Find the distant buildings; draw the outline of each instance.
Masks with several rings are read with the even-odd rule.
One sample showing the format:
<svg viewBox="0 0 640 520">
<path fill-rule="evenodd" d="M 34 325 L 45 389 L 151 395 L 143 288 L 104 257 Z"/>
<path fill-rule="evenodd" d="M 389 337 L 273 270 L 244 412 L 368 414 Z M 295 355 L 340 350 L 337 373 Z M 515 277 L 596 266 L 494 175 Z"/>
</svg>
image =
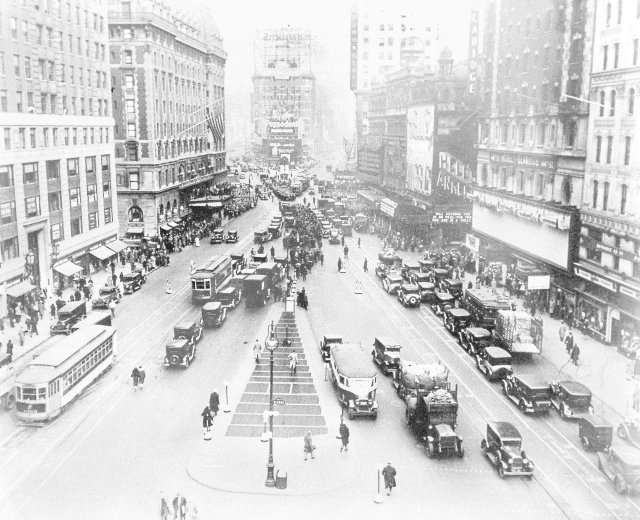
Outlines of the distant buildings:
<svg viewBox="0 0 640 520">
<path fill-rule="evenodd" d="M 3 2 L 0 24 L 0 125 L 3 137 L 0 151 L 0 316 L 4 315 L 5 294 L 10 298 L 19 298 L 35 286 L 45 287 L 54 281 L 65 284 L 70 276 L 112 256 L 120 246 L 113 244 L 118 232 L 111 105 L 107 8 L 104 2 L 87 2 L 73 0 L 65 2 Z M 110 242 L 114 249 L 100 246 Z"/>
<path fill-rule="evenodd" d="M 254 43 L 254 66 L 252 104 L 252 114 L 254 150 L 263 161 L 273 164 L 296 164 L 304 158 L 314 156 L 317 136 L 316 91 L 316 80 L 313 68 L 313 38 L 309 31 L 300 29 L 280 28 L 282 29 L 258 31 Z"/>
<path fill-rule="evenodd" d="M 189 212 L 189 200 L 200 195 L 226 171 L 224 128 L 224 70 L 226 57 L 219 32 L 202 5 L 194 12 L 171 11 L 160 0 L 137 0 L 130 2 L 109 0 L 109 49 L 113 87 L 113 110 L 115 121 L 115 151 L 121 236 L 137 238 L 168 233 L 179 219 Z M 214 136 L 206 121 L 207 109 L 220 127 Z"/>
</svg>

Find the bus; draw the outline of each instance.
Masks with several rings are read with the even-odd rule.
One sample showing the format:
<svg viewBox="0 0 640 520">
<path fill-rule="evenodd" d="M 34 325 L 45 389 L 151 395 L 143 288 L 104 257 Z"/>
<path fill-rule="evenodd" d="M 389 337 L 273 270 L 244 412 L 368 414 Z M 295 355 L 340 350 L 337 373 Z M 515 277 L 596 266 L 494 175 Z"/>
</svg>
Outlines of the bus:
<svg viewBox="0 0 640 520">
<path fill-rule="evenodd" d="M 477 289 L 466 289 L 462 303 L 462 306 L 471 314 L 472 320 L 477 327 L 481 327 L 491 331 L 495 328 L 497 316 L 499 310 L 509 310 L 511 307 L 509 301 L 506 297 L 500 296 L 494 293 L 488 288 L 479 288 Z"/>
<path fill-rule="evenodd" d="M 60 414 L 67 405 L 104 372 L 112 366 L 116 359 L 117 348 L 116 339 L 116 331 L 114 327 L 95 325 L 86 325 L 54 344 L 40 355 L 33 359 L 16 379 L 15 392 L 17 417 L 21 422 L 31 423 L 48 421 Z"/>
<path fill-rule="evenodd" d="M 191 277 L 192 299 L 192 304 L 203 304 L 212 300 L 218 290 L 225 286 L 233 274 L 233 266 L 230 257 L 226 256 L 215 256 L 202 265 L 197 267 Z"/>
</svg>

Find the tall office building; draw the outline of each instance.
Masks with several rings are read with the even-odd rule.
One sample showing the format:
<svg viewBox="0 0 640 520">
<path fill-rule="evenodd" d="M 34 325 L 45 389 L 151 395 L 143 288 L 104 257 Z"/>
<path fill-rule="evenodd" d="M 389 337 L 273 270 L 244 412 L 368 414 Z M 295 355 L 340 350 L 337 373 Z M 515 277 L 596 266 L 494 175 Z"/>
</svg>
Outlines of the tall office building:
<svg viewBox="0 0 640 520">
<path fill-rule="evenodd" d="M 594 316 L 595 328 L 593 332 L 603 340 L 616 344 L 620 343 L 623 330 L 640 332 L 640 176 L 640 155 L 638 151 L 640 138 L 640 4 L 634 0 L 622 0 L 618 2 L 598 2 L 596 7 L 590 94 L 591 104 L 588 132 L 588 144 L 581 215 L 580 258 L 574 269 L 579 281 L 578 304 L 588 314 Z"/>
<path fill-rule="evenodd" d="M 18 298 L 35 286 L 45 287 L 52 282 L 64 282 L 66 277 L 84 269 L 87 273 L 94 262 L 114 254 L 113 250 L 99 246 L 117 237 L 116 193 L 113 148 L 113 120 L 111 116 L 107 18 L 106 2 L 87 2 L 79 0 L 55 1 L 3 2 L 0 17 L 0 126 L 3 136 L 0 152 L 0 282 L 6 290 L 0 289 L 0 294 Z"/>
<path fill-rule="evenodd" d="M 308 30 L 292 28 L 257 31 L 254 43 L 254 66 L 252 104 L 252 113 L 254 148 L 262 159 L 272 164 L 297 163 L 304 158 L 313 156 L 316 148 L 316 81 L 313 68 L 313 37 Z"/>
<path fill-rule="evenodd" d="M 115 127 L 115 154 L 121 235 L 133 238 L 158 235 L 170 231 L 175 222 L 189 212 L 189 200 L 202 195 L 226 171 L 224 128 L 224 69 L 226 58 L 220 34 L 211 17 L 205 1 L 185 12 L 169 6 L 161 0 L 109 0 L 109 39 Z M 216 121 L 216 132 L 210 131 L 206 120 L 207 110 Z"/>
</svg>

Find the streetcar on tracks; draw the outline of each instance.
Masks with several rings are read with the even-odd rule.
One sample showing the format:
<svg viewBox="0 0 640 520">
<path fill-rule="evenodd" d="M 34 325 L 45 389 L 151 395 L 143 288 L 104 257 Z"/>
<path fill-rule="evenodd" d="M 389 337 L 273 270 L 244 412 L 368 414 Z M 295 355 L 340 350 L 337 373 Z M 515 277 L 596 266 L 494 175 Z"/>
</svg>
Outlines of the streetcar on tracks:
<svg viewBox="0 0 640 520">
<path fill-rule="evenodd" d="M 117 351 L 116 328 L 108 326 L 87 325 L 80 328 L 72 334 L 56 342 L 39 356 L 32 360 L 16 379 L 15 393 L 17 418 L 24 423 L 34 423 L 48 421 L 59 415 L 67 405 L 115 363 Z"/>
<path fill-rule="evenodd" d="M 226 284 L 233 274 L 233 264 L 231 259 L 227 256 L 215 256 L 208 261 L 197 267 L 191 276 L 192 303 L 197 304 L 203 304 L 214 299 L 215 293 Z"/>
</svg>

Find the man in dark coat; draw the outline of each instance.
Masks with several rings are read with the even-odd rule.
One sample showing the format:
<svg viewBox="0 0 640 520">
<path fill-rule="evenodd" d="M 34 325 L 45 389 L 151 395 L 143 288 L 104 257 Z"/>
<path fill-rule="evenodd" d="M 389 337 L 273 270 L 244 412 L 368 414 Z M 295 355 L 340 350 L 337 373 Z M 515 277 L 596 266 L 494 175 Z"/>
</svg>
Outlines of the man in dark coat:
<svg viewBox="0 0 640 520">
<path fill-rule="evenodd" d="M 341 422 L 339 429 L 340 438 L 341 438 L 342 445 L 340 449 L 341 453 L 344 449 L 345 452 L 348 451 L 348 447 L 349 439 L 350 432 L 348 426 L 343 422 Z"/>
<path fill-rule="evenodd" d="M 387 491 L 387 495 L 390 495 L 393 487 L 396 487 L 395 477 L 397 473 L 395 468 L 394 468 L 389 461 L 387 465 L 382 472 L 384 478 L 385 484 L 385 488 Z"/>
<path fill-rule="evenodd" d="M 173 500 L 172 504 L 174 511 L 174 519 L 185 520 L 186 518 L 186 509 L 187 505 L 186 502 L 186 498 L 177 493 Z"/>
<path fill-rule="evenodd" d="M 219 410 L 219 406 L 220 402 L 219 395 L 216 388 L 214 390 L 211 394 L 209 400 L 209 408 L 215 418 Z"/>
<path fill-rule="evenodd" d="M 201 414 L 202 418 L 202 425 L 205 434 L 210 431 L 210 427 L 212 426 L 213 422 L 213 417 L 212 417 L 210 408 L 207 404 Z"/>
<path fill-rule="evenodd" d="M 573 334 L 570 330 L 569 332 L 565 339 L 565 343 L 566 351 L 570 354 L 573 348 L 574 342 Z"/>
</svg>

